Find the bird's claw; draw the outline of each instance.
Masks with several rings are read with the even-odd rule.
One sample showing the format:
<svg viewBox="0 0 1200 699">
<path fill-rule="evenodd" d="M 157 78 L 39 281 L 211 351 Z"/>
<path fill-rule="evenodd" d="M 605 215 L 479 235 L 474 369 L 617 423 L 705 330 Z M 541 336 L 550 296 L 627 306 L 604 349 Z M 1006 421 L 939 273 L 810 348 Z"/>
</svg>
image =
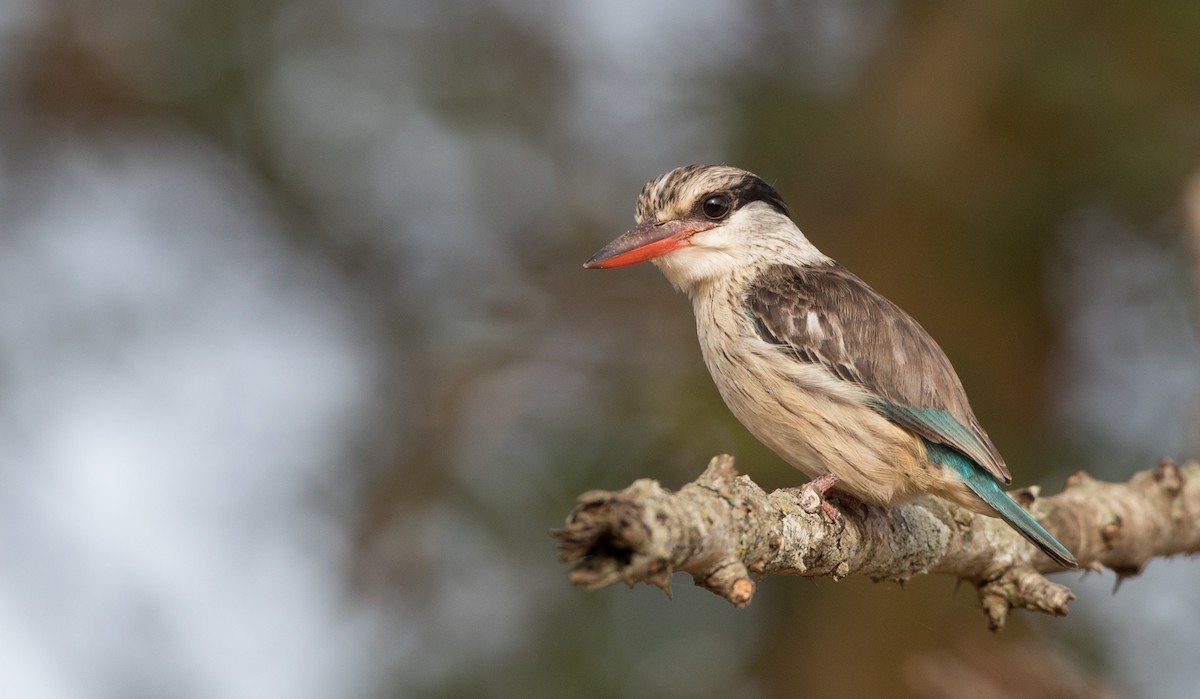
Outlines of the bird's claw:
<svg viewBox="0 0 1200 699">
<path fill-rule="evenodd" d="M 845 518 L 838 509 L 836 509 L 827 499 L 822 499 L 820 503 L 820 508 L 838 528 L 839 533 L 845 530 L 846 523 Z"/>
<path fill-rule="evenodd" d="M 828 506 L 822 494 L 818 493 L 816 489 L 806 485 L 795 490 L 800 505 L 803 510 L 810 514 L 814 513 Z"/>
<path fill-rule="evenodd" d="M 841 513 L 833 506 L 825 496 L 827 492 L 835 486 L 838 480 L 836 476 L 827 473 L 819 476 L 798 489 L 797 494 L 801 508 L 810 514 L 820 510 L 842 531 L 845 527 L 845 520 Z"/>
</svg>

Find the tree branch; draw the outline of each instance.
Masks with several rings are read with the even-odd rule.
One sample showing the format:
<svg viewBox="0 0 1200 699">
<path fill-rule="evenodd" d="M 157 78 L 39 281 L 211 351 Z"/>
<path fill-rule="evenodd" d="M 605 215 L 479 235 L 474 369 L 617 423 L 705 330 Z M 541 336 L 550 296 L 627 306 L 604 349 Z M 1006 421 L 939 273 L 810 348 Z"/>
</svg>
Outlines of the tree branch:
<svg viewBox="0 0 1200 699">
<path fill-rule="evenodd" d="M 938 498 L 926 497 L 889 509 L 869 505 L 843 509 L 842 529 L 807 500 L 804 489 L 779 490 L 769 494 L 735 470 L 731 455 L 716 456 L 697 480 L 674 492 L 643 478 L 620 492 L 590 491 L 580 496 L 563 529 L 553 531 L 572 584 L 592 590 L 618 582 L 655 584 L 669 594 L 671 574 L 685 570 L 701 585 L 743 608 L 751 602 L 758 579 L 773 574 L 840 579 L 849 575 L 900 581 L 926 573 L 951 575 L 974 584 L 992 629 L 1002 628 L 1010 608 L 1023 608 L 1063 616 L 1074 593 L 1043 574 L 1063 571 L 999 519 L 981 516 Z M 1153 557 L 1200 552 L 1200 462 L 1181 467 L 1166 459 L 1156 469 L 1140 472 L 1124 483 L 1099 482 L 1081 471 L 1068 479 L 1063 493 L 1043 499 L 1035 486 L 1012 494 L 1076 555 L 1082 567 L 1099 572 L 1105 566 L 1117 572 L 1118 582 L 1138 574 Z"/>
</svg>

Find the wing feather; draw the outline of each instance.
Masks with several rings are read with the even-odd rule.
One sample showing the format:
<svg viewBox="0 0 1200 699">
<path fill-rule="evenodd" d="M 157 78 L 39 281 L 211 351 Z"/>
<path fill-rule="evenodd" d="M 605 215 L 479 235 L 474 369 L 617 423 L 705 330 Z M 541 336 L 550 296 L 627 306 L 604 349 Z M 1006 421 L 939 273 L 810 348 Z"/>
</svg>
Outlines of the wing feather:
<svg viewBox="0 0 1200 699">
<path fill-rule="evenodd" d="M 801 361 L 821 364 L 836 378 L 858 384 L 872 394 L 869 405 L 895 423 L 928 440 L 954 448 L 1007 484 L 1012 479 L 1003 459 L 972 412 L 961 382 L 942 349 L 913 318 L 837 263 L 819 267 L 774 266 L 758 278 L 746 294 L 746 308 L 760 336 Z"/>
</svg>

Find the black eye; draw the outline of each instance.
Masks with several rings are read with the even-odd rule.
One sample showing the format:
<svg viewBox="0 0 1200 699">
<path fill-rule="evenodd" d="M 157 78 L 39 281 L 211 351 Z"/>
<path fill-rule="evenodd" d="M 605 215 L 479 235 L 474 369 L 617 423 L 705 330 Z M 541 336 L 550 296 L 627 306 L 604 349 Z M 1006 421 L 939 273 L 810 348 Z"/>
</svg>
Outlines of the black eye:
<svg viewBox="0 0 1200 699">
<path fill-rule="evenodd" d="M 729 196 L 724 194 L 716 194 L 705 199 L 701 206 L 701 210 L 704 216 L 713 220 L 719 220 L 725 218 L 730 212 L 732 207 L 732 203 Z"/>
</svg>

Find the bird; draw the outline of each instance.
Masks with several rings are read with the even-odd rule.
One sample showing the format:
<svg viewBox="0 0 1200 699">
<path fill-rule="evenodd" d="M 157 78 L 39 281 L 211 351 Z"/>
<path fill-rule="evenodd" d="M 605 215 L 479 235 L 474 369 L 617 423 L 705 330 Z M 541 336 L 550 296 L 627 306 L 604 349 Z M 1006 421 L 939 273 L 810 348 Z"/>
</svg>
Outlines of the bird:
<svg viewBox="0 0 1200 699">
<path fill-rule="evenodd" d="M 1002 519 L 1055 562 L 1067 568 L 1078 567 L 1074 555 L 1002 489 L 1013 480 L 1005 461 L 972 411 L 961 382 L 944 351 L 916 320 L 818 248 L 796 226 L 778 190 L 753 173 L 726 165 L 689 165 L 672 170 L 645 184 L 637 200 L 634 227 L 607 244 L 583 264 L 586 269 L 607 269 L 649 261 L 691 299 L 704 361 L 727 407 L 757 439 L 810 478 L 828 513 L 828 490 L 886 507 L 927 493 L 942 497 L 973 512 Z"/>
</svg>

